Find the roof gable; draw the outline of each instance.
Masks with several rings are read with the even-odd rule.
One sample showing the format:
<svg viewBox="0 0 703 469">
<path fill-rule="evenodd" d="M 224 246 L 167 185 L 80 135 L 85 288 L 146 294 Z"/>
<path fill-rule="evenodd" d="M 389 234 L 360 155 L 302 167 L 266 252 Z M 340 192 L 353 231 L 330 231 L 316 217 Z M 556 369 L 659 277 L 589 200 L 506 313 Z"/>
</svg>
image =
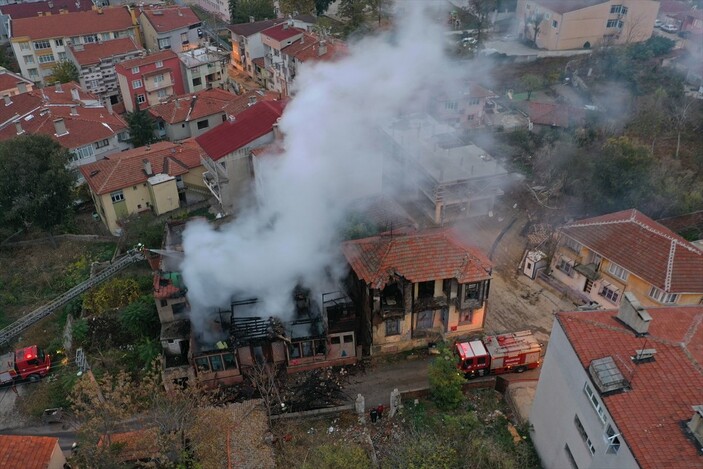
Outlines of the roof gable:
<svg viewBox="0 0 703 469">
<path fill-rule="evenodd" d="M 468 246 L 460 241 L 454 232 L 448 229 L 417 231 L 410 230 L 384 234 L 372 237 L 343 242 L 342 251 L 357 276 L 373 288 L 380 289 L 384 288 L 391 275 L 399 275 L 413 283 L 434 280 L 455 278 L 462 284 L 491 278 L 492 262 L 477 248 Z"/>
<path fill-rule="evenodd" d="M 613 261 L 635 275 L 663 290 L 674 293 L 703 293 L 703 252 L 694 245 L 675 233 L 636 210 L 632 209 L 583 220 L 566 225 L 561 229 L 562 233 L 575 240 L 609 260 Z"/>
<path fill-rule="evenodd" d="M 158 61 L 164 61 L 172 59 L 178 59 L 178 55 L 172 50 L 166 50 L 146 55 L 146 56 L 125 61 L 115 65 L 116 69 L 125 70 L 129 70 L 136 67 L 146 66 L 147 65 L 152 64 Z"/>
<path fill-rule="evenodd" d="M 170 6 L 168 7 L 162 7 L 146 8 L 142 11 L 142 15 L 152 26 L 158 32 L 167 32 L 190 27 L 190 26 L 202 24 L 190 7 L 176 6 Z"/>
<path fill-rule="evenodd" d="M 126 7 L 106 7 L 101 9 L 46 16 L 16 19 L 12 21 L 13 28 L 12 37 L 19 37 L 26 36 L 34 40 L 49 38 L 59 38 L 99 33 L 104 32 L 122 31 L 133 27 L 133 20 Z"/>
<path fill-rule="evenodd" d="M 277 19 L 275 20 L 264 20 L 260 21 L 236 24 L 228 26 L 229 30 L 234 33 L 241 36 L 247 37 L 260 32 L 275 25 L 285 21 L 284 19 Z"/>
<path fill-rule="evenodd" d="M 129 37 L 124 37 L 98 43 L 86 44 L 79 46 L 70 46 L 70 49 L 78 64 L 82 66 L 95 64 L 99 63 L 102 59 L 110 58 L 116 55 L 123 55 L 132 52 L 143 51 L 143 49 L 135 43 L 133 39 Z"/>
<path fill-rule="evenodd" d="M 31 469 L 43 469 L 47 468 L 52 454 L 54 450 L 58 445 L 58 438 L 53 437 L 35 436 L 5 435 L 0 435 L 0 467 Z"/>
<path fill-rule="evenodd" d="M 262 31 L 262 35 L 263 34 L 279 42 L 290 38 L 305 32 L 303 29 L 296 28 L 288 24 L 288 21 L 268 28 Z"/>
</svg>

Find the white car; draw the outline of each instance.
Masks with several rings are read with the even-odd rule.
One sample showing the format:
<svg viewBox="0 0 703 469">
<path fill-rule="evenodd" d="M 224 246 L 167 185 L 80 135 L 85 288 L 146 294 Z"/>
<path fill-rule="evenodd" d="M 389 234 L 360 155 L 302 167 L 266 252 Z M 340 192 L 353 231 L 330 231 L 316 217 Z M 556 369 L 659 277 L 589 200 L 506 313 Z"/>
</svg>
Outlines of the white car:
<svg viewBox="0 0 703 469">
<path fill-rule="evenodd" d="M 662 27 L 664 23 L 659 19 L 656 19 L 654 25 L 654 27 L 658 28 Z"/>
<path fill-rule="evenodd" d="M 662 26 L 661 25 L 661 29 L 666 32 L 670 33 L 674 33 L 678 32 L 679 29 L 678 26 L 670 24 L 666 24 Z"/>
</svg>

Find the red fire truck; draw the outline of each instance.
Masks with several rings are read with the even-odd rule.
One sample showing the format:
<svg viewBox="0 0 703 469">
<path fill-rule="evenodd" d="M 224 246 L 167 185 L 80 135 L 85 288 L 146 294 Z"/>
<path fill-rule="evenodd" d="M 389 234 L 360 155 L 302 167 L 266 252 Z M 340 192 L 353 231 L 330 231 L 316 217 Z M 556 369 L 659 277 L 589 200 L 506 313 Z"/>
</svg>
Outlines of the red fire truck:
<svg viewBox="0 0 703 469">
<path fill-rule="evenodd" d="M 49 355 L 45 354 L 43 350 L 34 345 L 1 355 L 0 358 L 0 384 L 4 384 L 14 380 L 25 379 L 32 381 L 37 381 L 48 374 L 51 366 L 51 360 Z"/>
<path fill-rule="evenodd" d="M 511 372 L 521 373 L 529 369 L 537 368 L 541 362 L 542 346 L 536 339 L 530 330 L 493 336 L 487 336 L 483 341 L 477 340 L 456 344 L 456 351 L 460 359 L 457 365 L 458 369 L 463 372 L 466 378 L 472 378 L 476 376 L 483 376 L 490 373 L 497 374 Z"/>
</svg>

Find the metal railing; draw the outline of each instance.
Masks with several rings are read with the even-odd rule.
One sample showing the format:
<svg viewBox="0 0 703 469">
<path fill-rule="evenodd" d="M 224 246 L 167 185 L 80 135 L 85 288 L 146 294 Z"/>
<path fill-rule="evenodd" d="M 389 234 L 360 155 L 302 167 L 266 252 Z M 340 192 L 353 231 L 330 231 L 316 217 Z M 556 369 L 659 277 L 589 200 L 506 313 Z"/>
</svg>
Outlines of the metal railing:
<svg viewBox="0 0 703 469">
<path fill-rule="evenodd" d="M 79 284 L 59 296 L 50 302 L 36 309 L 10 325 L 0 330 L 0 345 L 7 343 L 14 337 L 32 325 L 60 308 L 79 295 L 108 279 L 121 270 L 134 263 L 145 258 L 141 251 L 133 249 L 98 274 Z"/>
</svg>

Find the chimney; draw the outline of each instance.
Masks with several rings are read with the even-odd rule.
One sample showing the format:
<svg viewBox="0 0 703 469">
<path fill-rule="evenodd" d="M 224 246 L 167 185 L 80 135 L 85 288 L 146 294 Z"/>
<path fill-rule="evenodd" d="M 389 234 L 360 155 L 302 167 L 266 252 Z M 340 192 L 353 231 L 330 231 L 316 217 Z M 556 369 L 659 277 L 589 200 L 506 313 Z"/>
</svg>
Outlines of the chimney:
<svg viewBox="0 0 703 469">
<path fill-rule="evenodd" d="M 274 138 L 274 142 L 280 142 L 282 139 L 282 135 L 279 128 L 279 124 L 280 118 L 278 118 L 274 124 L 272 126 L 272 130 Z"/>
<path fill-rule="evenodd" d="M 71 92 L 72 100 L 76 101 L 80 101 L 80 95 L 78 89 L 74 88 L 71 88 Z"/>
<path fill-rule="evenodd" d="M 248 101 L 248 105 L 251 106 L 255 104 L 256 102 L 256 97 L 255 95 L 253 96 L 249 96 Z"/>
<path fill-rule="evenodd" d="M 143 163 L 144 171 L 148 177 L 149 177 L 153 176 L 152 167 L 150 161 L 147 159 L 143 159 Z M 147 150 L 151 148 L 147 145 Z"/>
<path fill-rule="evenodd" d="M 254 23 L 255 21 L 255 17 L 253 16 L 249 16 L 249 21 L 250 23 Z"/>
<path fill-rule="evenodd" d="M 323 56 L 327 51 L 327 45 L 325 40 L 320 40 L 318 50 L 318 56 Z"/>
<path fill-rule="evenodd" d="M 70 115 L 73 116 L 78 116 L 77 106 L 75 105 L 71 105 L 70 108 Z"/>
<path fill-rule="evenodd" d="M 58 118 L 53 121 L 55 128 L 55 136 L 59 137 L 65 135 L 69 133 L 66 128 L 65 123 L 63 118 Z"/>
<path fill-rule="evenodd" d="M 639 302 L 632 292 L 625 292 L 621 301 L 616 318 L 636 332 L 639 335 L 643 335 L 648 332 L 648 328 L 652 318 L 643 306 Z"/>
<path fill-rule="evenodd" d="M 20 94 L 28 92 L 27 91 L 27 84 L 24 82 L 18 82 L 17 85 L 18 90 Z"/>
<path fill-rule="evenodd" d="M 14 122 L 16 129 L 16 133 L 17 135 L 21 135 L 25 132 L 23 129 L 19 120 L 18 120 Z"/>
<path fill-rule="evenodd" d="M 174 101 L 175 109 L 180 109 L 180 105 L 179 100 L 176 96 L 176 99 Z"/>
<path fill-rule="evenodd" d="M 110 99 L 108 98 L 106 101 L 106 106 L 108 111 L 110 115 L 113 115 L 114 113 L 112 103 Z"/>
<path fill-rule="evenodd" d="M 692 419 L 687 423 L 688 430 L 689 429 L 699 444 L 703 446 L 703 405 L 697 405 L 692 407 L 694 412 Z"/>
<path fill-rule="evenodd" d="M 12 103 L 11 97 L 8 95 L 4 95 L 3 97 L 5 104 L 5 106 L 10 106 Z"/>
<path fill-rule="evenodd" d="M 63 93 L 62 85 L 61 82 L 56 82 L 55 87 L 55 92 L 58 93 Z"/>
<path fill-rule="evenodd" d="M 287 30 L 289 26 L 289 24 L 288 23 L 284 23 L 282 27 L 283 30 Z"/>
<path fill-rule="evenodd" d="M 103 9 L 101 6 L 97 8 L 97 13 L 98 15 L 102 15 L 103 13 Z"/>
</svg>

